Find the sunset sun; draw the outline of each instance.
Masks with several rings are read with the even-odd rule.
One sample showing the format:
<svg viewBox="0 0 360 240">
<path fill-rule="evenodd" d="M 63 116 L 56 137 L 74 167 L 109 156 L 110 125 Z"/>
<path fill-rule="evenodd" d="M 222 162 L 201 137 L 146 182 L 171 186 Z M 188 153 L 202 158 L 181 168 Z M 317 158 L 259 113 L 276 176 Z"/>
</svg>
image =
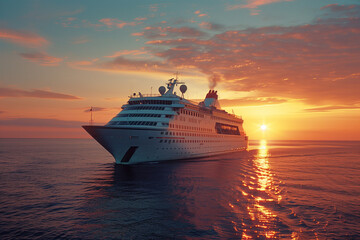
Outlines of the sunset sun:
<svg viewBox="0 0 360 240">
<path fill-rule="evenodd" d="M 260 128 L 262 131 L 266 131 L 267 129 L 267 125 L 263 124 L 260 126 Z"/>
</svg>

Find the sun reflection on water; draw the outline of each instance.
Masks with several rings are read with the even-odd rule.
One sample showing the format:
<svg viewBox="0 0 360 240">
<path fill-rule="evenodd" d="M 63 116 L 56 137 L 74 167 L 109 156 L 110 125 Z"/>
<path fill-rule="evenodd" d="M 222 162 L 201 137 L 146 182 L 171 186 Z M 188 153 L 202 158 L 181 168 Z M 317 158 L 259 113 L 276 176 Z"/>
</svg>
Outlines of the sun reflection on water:
<svg viewBox="0 0 360 240">
<path fill-rule="evenodd" d="M 268 156 L 267 140 L 261 140 L 260 143 L 257 159 L 255 163 L 258 169 L 258 174 L 257 174 L 259 186 L 261 191 L 265 191 L 267 187 L 270 187 L 272 181 L 271 174 L 269 171 Z"/>
<path fill-rule="evenodd" d="M 249 239 L 261 237 L 270 238 L 274 238 L 278 237 L 278 232 L 273 228 L 276 224 L 276 220 L 277 216 L 268 206 L 274 202 L 274 195 L 276 195 L 276 185 L 275 187 L 273 176 L 270 170 L 269 163 L 269 153 L 267 144 L 267 140 L 261 140 L 258 148 L 258 152 L 254 161 L 255 172 L 256 176 L 254 180 L 255 184 L 254 185 L 257 191 L 252 195 L 253 198 L 250 205 L 247 208 L 248 213 L 251 220 L 253 221 L 252 234 L 249 234 L 248 231 L 244 231 L 243 235 L 244 239 Z"/>
</svg>

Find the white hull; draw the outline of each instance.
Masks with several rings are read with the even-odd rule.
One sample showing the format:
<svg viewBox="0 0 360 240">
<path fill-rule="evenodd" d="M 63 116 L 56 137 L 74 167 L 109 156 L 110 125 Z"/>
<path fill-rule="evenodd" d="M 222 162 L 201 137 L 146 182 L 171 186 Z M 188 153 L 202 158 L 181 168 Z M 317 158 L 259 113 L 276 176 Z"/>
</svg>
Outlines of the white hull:
<svg viewBox="0 0 360 240">
<path fill-rule="evenodd" d="M 86 131 L 108 151 L 113 155 L 117 164 L 133 164 L 146 162 L 159 161 L 176 160 L 203 157 L 215 155 L 223 153 L 246 150 L 248 145 L 247 138 L 243 135 L 222 135 L 214 133 L 205 135 L 200 133 L 195 132 L 189 136 L 181 136 L 179 131 L 177 136 L 170 136 L 162 134 L 168 129 L 150 128 L 125 128 L 102 126 L 83 126 Z"/>
<path fill-rule="evenodd" d="M 212 89 L 208 92 L 204 101 L 197 104 L 175 94 L 174 87 L 178 84 L 182 84 L 176 79 L 170 79 L 167 84 L 168 91 L 163 87 L 158 88 L 161 96 L 147 96 L 140 93 L 131 95 L 127 103 L 122 106 L 123 110 L 116 115 L 104 126 L 83 126 L 86 131 L 108 151 L 112 154 L 117 164 L 133 164 L 145 162 L 186 159 L 210 156 L 230 152 L 247 150 L 248 140 L 243 127 L 243 119 L 220 109 L 217 92 Z M 184 94 L 187 88 L 183 84 L 179 90 Z"/>
</svg>

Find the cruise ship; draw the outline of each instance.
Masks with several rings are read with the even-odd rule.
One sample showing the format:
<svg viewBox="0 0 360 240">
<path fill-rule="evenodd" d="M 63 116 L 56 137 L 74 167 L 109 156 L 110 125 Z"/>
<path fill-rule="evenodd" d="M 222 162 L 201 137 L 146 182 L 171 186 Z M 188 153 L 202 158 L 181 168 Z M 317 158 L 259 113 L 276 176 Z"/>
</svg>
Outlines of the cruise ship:
<svg viewBox="0 0 360 240">
<path fill-rule="evenodd" d="M 163 85 L 159 89 L 159 95 L 134 94 L 130 96 L 128 102 L 122 106 L 122 110 L 104 126 L 87 125 L 82 127 L 114 157 L 117 164 L 133 164 L 146 162 L 187 159 L 203 157 L 232 152 L 246 150 L 248 146 L 248 139 L 243 128 L 243 119 L 233 114 L 228 113 L 220 108 L 216 91 L 210 90 L 203 101 L 199 103 L 184 99 L 184 94 L 188 88 L 177 79 L 171 78 L 167 83 L 167 89 Z M 177 94 L 174 88 L 178 86 L 181 93 Z"/>
</svg>

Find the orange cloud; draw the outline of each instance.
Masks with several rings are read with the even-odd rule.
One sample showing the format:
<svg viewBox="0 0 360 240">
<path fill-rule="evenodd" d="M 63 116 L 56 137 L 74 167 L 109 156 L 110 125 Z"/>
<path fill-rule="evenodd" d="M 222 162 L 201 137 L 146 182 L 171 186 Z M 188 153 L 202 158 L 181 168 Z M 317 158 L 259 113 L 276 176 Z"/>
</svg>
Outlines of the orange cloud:
<svg viewBox="0 0 360 240">
<path fill-rule="evenodd" d="M 26 97 L 36 98 L 53 99 L 74 100 L 78 100 L 82 99 L 82 98 L 75 96 L 61 93 L 51 92 L 53 91 L 35 89 L 31 90 L 25 90 L 13 88 L 0 87 L 0 98 L 9 97 L 21 98 Z"/>
<path fill-rule="evenodd" d="M 150 26 L 143 29 L 145 30 L 141 33 L 137 33 L 137 37 L 141 35 L 148 39 L 161 38 L 165 38 L 172 37 L 170 38 L 177 37 L 199 37 L 207 35 L 202 31 L 195 28 L 187 27 L 182 27 L 178 28 L 172 27 L 154 27 Z"/>
<path fill-rule="evenodd" d="M 114 18 L 105 18 L 98 21 L 102 23 L 105 25 L 110 28 L 113 27 L 122 28 L 126 26 L 135 26 L 142 23 L 143 22 L 127 22 Z"/>
<path fill-rule="evenodd" d="M 194 14 L 195 14 L 199 17 L 204 17 L 209 15 L 199 12 L 201 11 L 199 10 L 195 11 Z"/>
<path fill-rule="evenodd" d="M 342 7 L 340 18 L 323 18 L 311 24 L 287 27 L 274 26 L 233 31 L 228 31 L 218 34 L 207 40 L 201 40 L 197 38 L 175 38 L 163 40 L 158 39 L 146 42 L 147 44 L 167 49 L 155 51 L 156 56 L 160 57 L 171 66 L 185 66 L 189 68 L 194 68 L 210 76 L 215 73 L 220 75 L 223 86 L 233 91 L 248 91 L 263 97 L 274 97 L 298 99 L 313 104 L 352 104 L 360 102 L 360 96 L 358 92 L 360 88 L 360 50 L 359 46 L 360 38 L 360 17 L 343 17 L 348 15 L 348 11 L 356 9 L 360 15 L 360 8 L 350 8 Z M 331 7 L 325 10 L 333 10 Z"/>
<path fill-rule="evenodd" d="M 145 17 L 138 17 L 134 19 L 137 21 L 143 21 L 148 19 Z"/>
<path fill-rule="evenodd" d="M 360 106 L 324 106 L 326 107 L 321 107 L 311 108 L 305 109 L 306 111 L 313 112 L 326 112 L 334 110 L 347 110 L 360 109 Z"/>
<path fill-rule="evenodd" d="M 136 32 L 138 33 L 133 33 L 130 35 L 135 36 L 142 36 L 145 34 L 142 32 Z"/>
<path fill-rule="evenodd" d="M 278 104 L 287 102 L 287 100 L 285 99 L 270 97 L 263 97 L 265 98 L 257 97 L 243 97 L 245 98 L 233 99 L 221 99 L 220 101 L 220 105 L 223 107 L 227 107 L 246 106 L 256 106 L 263 105 Z"/>
<path fill-rule="evenodd" d="M 81 64 L 81 62 L 72 62 L 70 65 L 71 67 L 84 70 L 98 71 L 113 72 L 140 73 L 144 73 L 148 72 L 164 74 L 172 74 L 180 69 L 182 76 L 193 75 L 191 76 L 198 75 L 198 71 L 191 67 L 188 67 L 186 64 L 182 65 L 175 66 L 164 61 L 151 60 L 133 59 L 126 58 L 122 56 L 119 56 L 109 61 L 100 61 L 95 63 L 87 64 Z"/>
<path fill-rule="evenodd" d="M 147 53 L 146 51 L 138 50 L 121 50 L 123 51 L 118 51 L 109 56 L 104 56 L 108 58 L 113 58 L 126 55 L 131 55 L 133 56 L 146 54 Z"/>
<path fill-rule="evenodd" d="M 141 60 L 135 60 L 127 59 L 123 57 L 120 56 L 111 61 L 102 63 L 99 67 L 111 70 L 124 71 L 142 71 L 157 72 L 155 71 L 164 72 L 171 72 L 171 70 L 168 64 L 164 62 L 157 61 Z"/>
<path fill-rule="evenodd" d="M 280 2 L 285 2 L 294 1 L 292 0 L 247 0 L 247 4 L 242 4 L 232 5 L 227 8 L 229 10 L 233 10 L 241 8 L 251 8 L 249 9 L 257 8 L 259 6 L 275 3 Z"/>
<path fill-rule="evenodd" d="M 19 55 L 24 58 L 32 62 L 34 62 L 44 66 L 55 66 L 59 65 L 59 63 L 63 61 L 63 60 L 64 59 L 52 56 L 51 56 L 44 52 L 35 52 L 31 53 L 20 53 Z"/>
<path fill-rule="evenodd" d="M 47 40 L 43 37 L 34 33 L 27 32 L 23 31 L 18 31 L 7 29 L 1 29 L 0 27 L 0 38 L 13 43 L 24 45 L 28 47 L 40 47 L 49 44 L 48 40 Z"/>
<path fill-rule="evenodd" d="M 124 58 L 122 53 L 111 61 L 99 62 L 88 67 L 89 70 L 147 72 L 173 73 L 175 69 L 205 74 L 209 76 L 216 74 L 219 78 L 223 87 L 232 91 L 251 92 L 254 98 L 237 100 L 247 104 L 260 103 L 279 103 L 292 99 L 299 100 L 314 105 L 329 105 L 342 106 L 360 104 L 360 98 L 359 92 L 360 86 L 360 50 L 359 46 L 360 38 L 360 17 L 349 17 L 349 12 L 357 11 L 360 15 L 360 7 L 342 7 L 336 9 L 336 16 L 332 18 L 327 15 L 307 25 L 290 26 L 286 27 L 273 26 L 224 32 L 205 39 L 206 34 L 195 28 L 145 27 L 143 37 L 151 40 L 146 42 L 149 47 L 145 48 L 149 55 L 155 55 L 157 60 L 137 60 Z M 322 10 L 331 13 L 335 11 L 333 7 L 327 7 Z"/>
</svg>

